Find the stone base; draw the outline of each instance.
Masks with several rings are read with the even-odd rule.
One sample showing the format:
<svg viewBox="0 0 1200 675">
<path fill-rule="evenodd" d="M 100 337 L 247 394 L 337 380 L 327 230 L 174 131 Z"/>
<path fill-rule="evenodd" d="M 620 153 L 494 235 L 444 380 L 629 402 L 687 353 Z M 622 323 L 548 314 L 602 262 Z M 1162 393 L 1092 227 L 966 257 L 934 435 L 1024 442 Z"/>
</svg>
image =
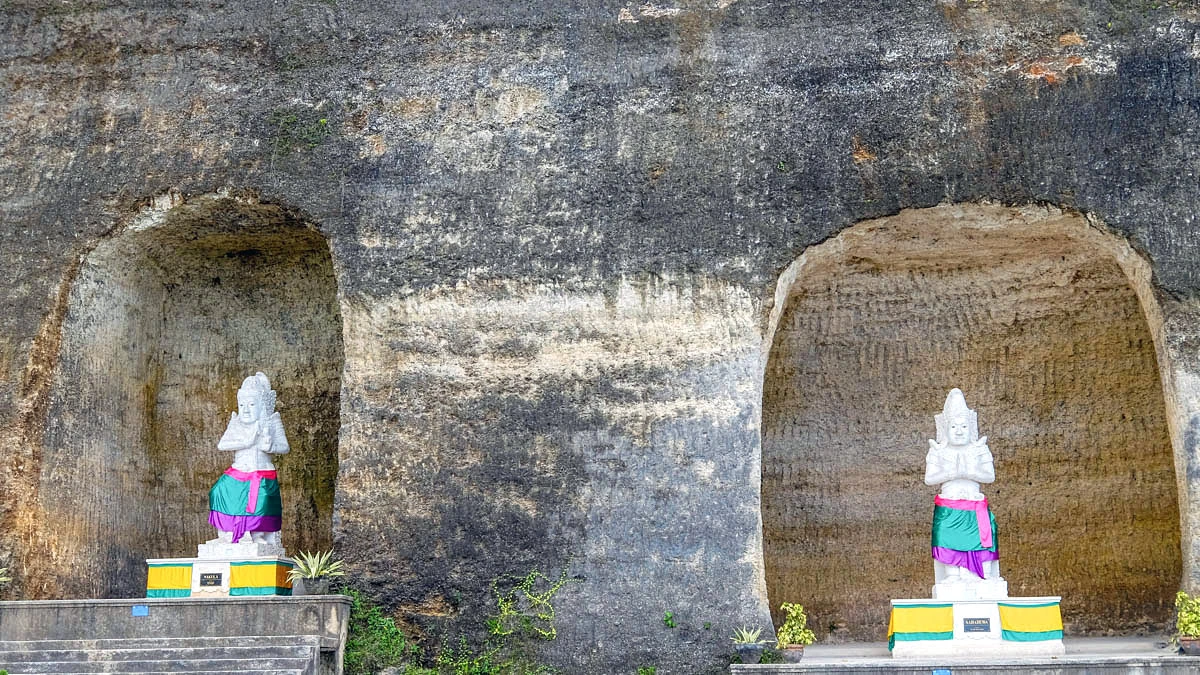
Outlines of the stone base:
<svg viewBox="0 0 1200 675">
<path fill-rule="evenodd" d="M 1059 597 L 1034 597 L 993 600 L 965 600 L 949 601 L 929 599 L 893 600 L 888 635 L 892 658 L 955 657 L 993 657 L 1060 656 L 1064 654 Z"/>
<path fill-rule="evenodd" d="M 230 543 L 224 542 L 219 539 L 214 539 L 198 546 L 197 558 L 204 559 L 245 559 L 275 557 L 281 558 L 286 556 L 285 550 L 281 545 L 245 541 L 241 543 Z"/>
<path fill-rule="evenodd" d="M 266 596 L 286 596 L 292 594 L 292 583 L 287 576 L 294 566 L 293 561 L 285 557 L 265 557 L 220 559 L 202 558 L 148 559 L 147 598 L 184 598 Z"/>
<path fill-rule="evenodd" d="M 972 578 L 965 580 L 948 580 L 935 584 L 932 590 L 932 599 L 947 601 L 970 600 L 1000 600 L 1008 598 L 1008 588 L 1006 580 L 1002 578 L 985 579 Z"/>
</svg>

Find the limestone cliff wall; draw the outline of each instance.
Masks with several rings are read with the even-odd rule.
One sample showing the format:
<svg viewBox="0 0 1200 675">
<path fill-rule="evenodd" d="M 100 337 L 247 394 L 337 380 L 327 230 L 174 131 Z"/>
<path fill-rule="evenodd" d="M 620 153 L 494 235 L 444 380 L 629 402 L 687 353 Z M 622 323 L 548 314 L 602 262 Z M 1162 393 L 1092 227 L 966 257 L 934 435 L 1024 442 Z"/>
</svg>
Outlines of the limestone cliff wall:
<svg viewBox="0 0 1200 675">
<path fill-rule="evenodd" d="M 341 340 L 323 338 L 320 363 L 343 361 L 339 385 L 338 478 L 329 531 L 361 581 L 391 610 L 429 631 L 470 629 L 491 602 L 486 581 L 505 573 L 566 568 L 579 579 L 562 592 L 560 637 L 546 654 L 568 669 L 611 672 L 654 663 L 671 673 L 698 662 L 719 667 L 733 626 L 769 621 L 760 506 L 763 370 L 769 358 L 778 277 L 803 251 L 861 221 L 943 203 L 1045 203 L 1088 214 L 1149 263 L 1134 289 L 1155 347 L 1180 515 L 1181 583 L 1197 587 L 1197 371 L 1196 234 L 1199 18 L 1190 3 L 1086 0 L 775 3 L 711 0 L 654 3 L 578 2 L 58 2 L 7 0 L 1 12 L 0 261 L 9 278 L 0 290 L 0 442 L 4 452 L 1 557 L 21 575 L 14 593 L 40 597 L 83 587 L 117 594 L 138 584 L 87 562 L 138 559 L 135 546 L 93 557 L 104 527 L 161 522 L 161 517 L 87 521 L 42 518 L 55 499 L 65 512 L 85 494 L 45 492 L 69 467 L 57 421 L 68 411 L 82 430 L 97 409 L 67 405 L 79 293 L 95 260 L 153 214 L 198 204 L 284 208 L 288 227 L 320 235 L 303 256 L 326 247 L 334 279 Z M 176 295 L 154 348 L 179 346 L 211 305 L 194 287 Z M 329 289 L 316 275 L 303 275 L 289 311 Z M 265 236 L 283 215 L 239 224 L 248 239 Z M 216 388 L 199 392 L 205 410 L 229 406 Z M 207 372 L 200 357 L 174 372 L 180 379 Z M 664 610 L 683 619 L 674 631 L 661 625 Z M 263 319 L 274 336 L 286 336 L 285 322 Z M 124 370 L 105 382 L 141 383 Z M 298 395 L 328 390 L 308 381 Z"/>
</svg>

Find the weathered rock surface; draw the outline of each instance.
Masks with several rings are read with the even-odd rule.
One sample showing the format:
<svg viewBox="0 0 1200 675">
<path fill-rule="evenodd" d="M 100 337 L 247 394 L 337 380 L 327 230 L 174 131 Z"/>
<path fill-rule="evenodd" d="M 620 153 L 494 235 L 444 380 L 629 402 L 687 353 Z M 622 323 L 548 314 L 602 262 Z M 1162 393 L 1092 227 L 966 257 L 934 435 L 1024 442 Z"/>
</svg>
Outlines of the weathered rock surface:
<svg viewBox="0 0 1200 675">
<path fill-rule="evenodd" d="M 330 532 L 360 581 L 392 610 L 432 632 L 477 627 L 490 605 L 489 579 L 537 567 L 581 577 L 561 592 L 559 637 L 545 653 L 570 671 L 613 672 L 656 663 L 664 673 L 721 664 L 733 626 L 768 622 L 759 507 L 760 413 L 771 321 L 778 275 L 805 250 L 859 221 L 948 202 L 1047 203 L 1088 213 L 1149 259 L 1134 288 L 1159 359 L 1164 413 L 1141 410 L 1150 465 L 1138 464 L 1128 432 L 1099 452 L 1158 486 L 1164 475 L 1161 418 L 1174 449 L 1184 584 L 1196 588 L 1200 401 L 1195 204 L 1200 203 L 1197 11 L 1189 3 L 1128 0 L 782 3 L 718 0 L 670 3 L 140 2 L 7 0 L 0 15 L 0 103 L 6 139 L 0 149 L 0 263 L 10 279 L 0 292 L 0 438 L 3 454 L 0 563 L 16 569 L 20 596 L 132 592 L 135 563 L 162 541 L 161 523 L 199 517 L 201 504 L 160 510 L 158 495 L 195 485 L 210 459 L 154 461 L 156 447 L 210 448 L 237 377 L 208 368 L 208 350 L 233 351 L 237 330 L 178 351 L 155 396 L 138 369 L 183 343 L 219 288 L 202 286 L 200 252 L 173 246 L 166 271 L 156 271 L 151 250 L 104 268 L 105 251 L 131 243 L 147 217 L 163 241 L 188 231 L 169 214 L 200 213 L 203 228 L 229 228 L 237 242 L 219 255 L 259 249 L 281 266 L 280 314 L 260 316 L 284 365 L 272 382 L 341 415 L 319 414 L 309 447 L 329 453 L 336 427 L 339 470 Z M 1152 367 L 1146 353 L 1108 343 L 1140 335 L 1128 297 L 1095 265 L 1057 291 L 1100 294 L 1083 316 L 1099 331 L 1104 307 L 1119 311 L 1099 342 L 1079 342 L 1122 372 Z M 1015 474 L 1022 419 L 1001 414 L 993 423 Z M 130 302 L 112 319 L 123 286 L 169 299 L 147 319 Z M 1137 377 L 1100 396 L 1105 412 L 1151 385 Z M 1053 351 L 1066 343 L 1030 326 L 1028 342 L 1065 370 Z M 131 416 L 123 428 L 89 435 L 96 415 L 121 409 Z M 94 351 L 90 318 L 114 322 L 110 352 Z M 214 415 L 168 416 L 185 390 Z M 1016 259 L 995 274 L 1019 281 L 1037 277 Z M 1059 390 L 1049 380 L 1017 384 L 1048 395 Z M 1102 570 L 1111 579 L 1145 573 L 1116 565 Z M 291 512 L 329 513 L 322 497 Z M 258 307 L 248 275 L 243 305 Z M 678 616 L 678 629 L 662 626 L 664 610 Z M 287 353 L 290 335 L 311 352 Z M 1021 505 L 997 494 L 1000 511 Z"/>
</svg>

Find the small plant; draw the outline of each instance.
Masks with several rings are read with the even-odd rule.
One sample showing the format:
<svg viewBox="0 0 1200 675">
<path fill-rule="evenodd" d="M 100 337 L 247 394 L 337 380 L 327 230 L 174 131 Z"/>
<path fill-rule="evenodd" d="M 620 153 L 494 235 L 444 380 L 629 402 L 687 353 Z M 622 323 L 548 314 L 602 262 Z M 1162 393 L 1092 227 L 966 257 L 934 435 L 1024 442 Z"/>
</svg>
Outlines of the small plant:
<svg viewBox="0 0 1200 675">
<path fill-rule="evenodd" d="M 334 558 L 332 549 L 327 551 L 311 553 L 303 552 L 298 553 L 295 559 L 295 566 L 288 574 L 289 580 L 294 582 L 298 579 L 315 579 L 323 577 L 341 577 L 345 575 L 343 568 L 343 561 Z"/>
<path fill-rule="evenodd" d="M 1176 595 L 1175 606 L 1177 612 L 1176 633 L 1179 638 L 1200 638 L 1200 595 L 1191 596 L 1180 590 Z"/>
<path fill-rule="evenodd" d="M 736 629 L 731 639 L 735 645 L 763 645 L 768 641 L 760 639 L 762 631 L 761 627 L 752 629 L 744 626 Z"/>
<path fill-rule="evenodd" d="M 298 149 L 313 149 L 325 141 L 331 134 L 331 127 L 328 117 L 318 117 L 319 112 L 297 108 L 289 110 L 279 109 L 272 112 L 268 118 L 268 123 L 275 131 L 273 142 L 275 154 L 285 156 Z"/>
<path fill-rule="evenodd" d="M 499 654 L 500 648 L 493 644 L 487 645 L 480 654 L 475 653 L 469 645 L 465 637 L 461 637 L 457 648 L 453 648 L 448 644 L 444 644 L 436 657 L 435 662 L 439 672 L 450 673 L 457 675 L 490 675 L 497 673 L 505 672 L 512 664 L 503 660 Z"/>
<path fill-rule="evenodd" d="M 505 593 L 500 590 L 501 577 L 492 581 L 492 588 L 497 600 L 498 614 L 487 619 L 486 624 L 490 634 L 497 637 L 507 637 L 517 632 L 538 637 L 545 640 L 553 640 L 557 635 L 555 624 L 555 609 L 551 601 L 555 594 L 569 581 L 565 567 L 558 579 L 553 581 L 536 569 L 520 579 Z"/>
<path fill-rule="evenodd" d="M 8 573 L 8 568 L 0 568 L 0 584 L 8 583 L 12 581 L 12 579 Z M 4 675 L 1 672 L 0 675 Z"/>
<path fill-rule="evenodd" d="M 711 622 L 710 622 L 705 621 L 703 625 L 703 629 L 706 630 L 710 630 L 712 625 Z"/>
<path fill-rule="evenodd" d="M 785 662 L 783 656 L 780 651 L 768 647 L 765 648 L 761 657 L 759 663 L 766 664 L 782 663 Z"/>
<path fill-rule="evenodd" d="M 637 669 L 636 675 L 656 675 L 656 666 L 642 666 Z"/>
<path fill-rule="evenodd" d="M 673 612 L 667 610 L 664 614 L 663 621 L 664 625 L 668 628 L 675 628 L 677 624 L 674 619 Z"/>
<path fill-rule="evenodd" d="M 344 657 L 344 668 L 347 675 L 368 675 L 376 673 L 385 668 L 404 665 L 411 660 L 416 660 L 420 654 L 420 648 L 409 642 L 392 618 L 384 616 L 380 607 L 369 602 L 361 592 L 350 588 L 346 588 L 341 591 L 353 599 L 348 624 L 348 632 Z"/>
<path fill-rule="evenodd" d="M 807 628 L 807 617 L 802 605 L 784 602 L 780 608 L 785 614 L 785 620 L 776 632 L 778 646 L 785 647 L 790 645 L 805 646 L 812 644 L 815 640 L 814 632 Z"/>
</svg>

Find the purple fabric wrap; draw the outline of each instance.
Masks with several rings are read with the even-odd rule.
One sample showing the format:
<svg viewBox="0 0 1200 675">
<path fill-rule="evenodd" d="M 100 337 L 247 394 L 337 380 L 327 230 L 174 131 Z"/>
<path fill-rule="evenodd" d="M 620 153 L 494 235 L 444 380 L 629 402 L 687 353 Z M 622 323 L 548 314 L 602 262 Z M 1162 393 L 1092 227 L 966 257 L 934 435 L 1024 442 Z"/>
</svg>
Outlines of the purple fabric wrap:
<svg viewBox="0 0 1200 675">
<path fill-rule="evenodd" d="M 248 532 L 273 532 L 281 530 L 282 516 L 234 516 L 210 510 L 209 517 L 209 523 L 219 531 L 232 533 L 232 540 L 235 544 Z"/>
<path fill-rule="evenodd" d="M 966 568 L 981 578 L 986 578 L 982 566 L 984 562 L 998 560 L 998 552 L 988 550 L 962 551 L 941 547 L 932 547 L 932 557 L 936 560 L 945 564 Z"/>
</svg>

